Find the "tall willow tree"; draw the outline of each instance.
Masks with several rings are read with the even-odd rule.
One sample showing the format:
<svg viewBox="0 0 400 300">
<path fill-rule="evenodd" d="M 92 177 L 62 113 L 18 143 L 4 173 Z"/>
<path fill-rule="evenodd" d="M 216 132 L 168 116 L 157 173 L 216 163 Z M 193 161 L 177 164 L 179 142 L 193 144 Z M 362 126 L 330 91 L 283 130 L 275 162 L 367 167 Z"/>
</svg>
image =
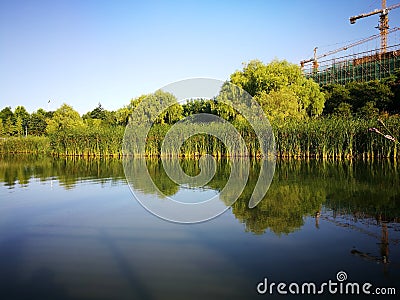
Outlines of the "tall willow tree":
<svg viewBox="0 0 400 300">
<path fill-rule="evenodd" d="M 231 75 L 230 81 L 244 89 L 257 100 L 270 119 L 280 121 L 287 118 L 298 119 L 302 119 L 320 115 L 324 107 L 325 98 L 317 83 L 304 77 L 299 67 L 286 61 L 281 61 L 275 60 L 268 64 L 263 64 L 261 61 L 253 60 L 243 66 L 243 70 L 237 71 Z"/>
<path fill-rule="evenodd" d="M 157 91 L 151 94 L 147 95 L 143 95 L 137 98 L 131 102 L 132 111 L 135 110 L 141 110 L 135 115 L 139 116 L 139 115 L 143 117 L 143 122 L 149 121 L 153 121 L 158 124 L 172 124 L 182 119 L 183 115 L 183 109 L 181 105 L 179 105 L 175 96 L 169 93 L 165 92 L 161 90 L 157 90 Z M 165 110 L 161 109 L 162 105 L 166 104 L 170 106 Z M 138 106 L 145 98 L 146 100 L 145 105 Z"/>
</svg>

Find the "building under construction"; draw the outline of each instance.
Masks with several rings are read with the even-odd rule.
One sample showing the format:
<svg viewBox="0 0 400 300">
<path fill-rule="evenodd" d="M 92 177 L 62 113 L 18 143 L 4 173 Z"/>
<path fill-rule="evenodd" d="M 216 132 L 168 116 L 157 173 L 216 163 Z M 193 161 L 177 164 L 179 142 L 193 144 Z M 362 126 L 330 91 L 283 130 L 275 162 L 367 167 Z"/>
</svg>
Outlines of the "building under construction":
<svg viewBox="0 0 400 300">
<path fill-rule="evenodd" d="M 397 69 L 400 69 L 400 41 L 395 38 L 388 46 L 389 35 L 394 35 L 400 32 L 400 28 L 395 27 L 389 30 L 388 21 L 388 14 L 390 10 L 400 7 L 400 3 L 386 8 L 386 1 L 382 0 L 382 8 L 373 11 L 369 13 L 359 15 L 350 18 L 350 23 L 353 24 L 359 19 L 373 15 L 379 14 L 380 18 L 380 22 L 378 27 L 380 33 L 335 50 L 317 56 L 317 46 L 314 50 L 314 54 L 313 58 L 299 62 L 305 75 L 322 85 L 329 84 L 345 84 L 352 81 L 367 81 L 384 78 L 394 74 Z M 350 54 L 343 54 L 339 57 L 329 58 L 333 55 L 339 53 L 343 53 L 351 48 L 379 39 L 381 40 L 380 47 L 376 47 L 372 50 L 366 50 Z"/>
<path fill-rule="evenodd" d="M 352 81 L 368 81 L 376 79 L 381 79 L 389 76 L 394 73 L 396 69 L 400 69 L 400 45 L 394 45 L 388 48 L 389 51 L 382 53 L 378 50 L 373 50 L 349 55 L 337 58 L 317 62 L 319 63 L 318 68 L 311 67 L 304 70 L 305 75 L 322 85 L 329 84 L 345 84 Z"/>
</svg>

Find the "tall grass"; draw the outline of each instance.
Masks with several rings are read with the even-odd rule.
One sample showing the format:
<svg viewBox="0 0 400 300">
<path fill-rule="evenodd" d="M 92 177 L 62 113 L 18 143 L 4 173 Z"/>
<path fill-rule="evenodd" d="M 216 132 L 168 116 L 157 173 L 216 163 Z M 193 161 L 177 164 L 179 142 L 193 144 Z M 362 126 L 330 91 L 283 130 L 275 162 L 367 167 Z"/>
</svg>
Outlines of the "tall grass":
<svg viewBox="0 0 400 300">
<path fill-rule="evenodd" d="M 123 135 L 125 128 L 121 126 L 116 127 L 100 127 L 94 128 L 90 127 L 76 128 L 67 132 L 58 132 L 49 136 L 50 142 L 50 154 L 57 156 L 84 156 L 89 157 L 102 156 L 119 157 L 123 154 L 121 153 Z"/>
<path fill-rule="evenodd" d="M 14 137 L 0 138 L 0 153 L 15 153 L 36 154 L 41 154 L 48 153 L 50 149 L 50 142 L 49 138 L 41 136 L 29 136 L 25 137 Z"/>
<path fill-rule="evenodd" d="M 301 158 L 332 158 L 337 159 L 356 158 L 377 158 L 400 157 L 396 143 L 370 132 L 369 128 L 381 126 L 377 120 L 370 120 L 358 118 L 343 118 L 331 116 L 303 121 L 286 121 L 280 124 L 272 124 L 276 146 L 276 156 L 284 158 L 292 157 Z M 76 128 L 67 132 L 58 132 L 47 137 L 39 137 L 33 136 L 0 138 L 0 153 L 46 153 L 56 156 L 75 156 L 94 157 L 99 156 L 122 157 L 122 145 L 125 126 L 105 127 L 92 127 Z M 194 157 L 206 154 L 210 154 L 216 157 L 247 155 L 253 157 L 261 156 L 260 143 L 253 129 L 246 123 L 234 125 L 246 144 L 247 152 L 238 141 L 238 137 L 232 134 L 224 123 L 181 123 L 175 125 L 171 140 L 176 141 L 197 132 L 189 138 L 179 147 L 173 143 L 166 145 L 166 156 Z M 173 126 L 165 124 L 155 124 L 151 129 L 146 139 L 145 153 L 139 153 L 136 140 L 132 139 L 136 133 L 130 138 L 130 150 L 132 155 L 155 157 L 161 155 L 161 148 L 167 134 Z M 390 116 L 384 120 L 386 125 L 392 132 L 395 137 L 400 137 L 400 116 Z M 233 146 L 230 150 L 217 136 L 222 137 L 230 142 Z M 136 128 L 137 137 L 142 138 L 140 128 Z M 271 139 L 267 131 L 264 138 Z M 200 132 L 211 132 L 216 135 L 205 134 Z"/>
<path fill-rule="evenodd" d="M 280 126 L 274 126 L 277 154 L 280 157 L 297 157 L 334 158 L 338 159 L 358 157 L 366 158 L 381 157 L 379 158 L 395 157 L 399 157 L 398 149 L 396 144 L 382 137 L 369 132 L 368 128 L 380 126 L 376 120 L 369 120 L 358 118 L 350 118 L 328 117 L 327 118 L 313 119 L 306 122 L 286 122 Z M 395 136 L 400 136 L 400 118 L 397 116 L 393 116 L 386 119 L 387 124 L 392 130 Z"/>
<path fill-rule="evenodd" d="M 211 122 L 209 123 L 180 123 L 173 126 L 157 124 L 152 127 L 146 139 L 145 155 L 151 157 L 163 155 L 167 156 L 190 157 L 194 157 L 209 154 L 218 157 L 222 157 L 227 156 L 231 157 L 242 156 L 250 156 L 255 157 L 260 156 L 262 152 L 254 131 L 250 126 L 246 127 L 236 128 L 236 132 L 226 124 L 217 122 Z M 133 155 L 142 156 L 136 142 L 139 139 L 143 139 L 142 131 L 139 127 L 135 132 L 130 133 L 129 140 L 125 146 L 129 149 L 129 153 Z M 273 138 L 271 131 L 261 130 L 261 134 L 265 135 L 269 140 Z M 162 153 L 163 142 L 165 151 Z M 240 135 L 244 142 L 240 142 Z M 178 141 L 184 141 L 181 145 Z M 168 132 L 168 139 L 165 138 Z"/>
<path fill-rule="evenodd" d="M 284 158 L 294 157 L 299 158 L 335 159 L 368 158 L 380 157 L 378 158 L 399 157 L 398 145 L 378 135 L 372 133 L 367 129 L 380 126 L 376 120 L 370 120 L 359 118 L 332 117 L 312 119 L 304 121 L 286 121 L 280 124 L 272 124 L 276 146 L 276 156 Z M 164 155 L 169 156 L 192 157 L 208 154 L 218 157 L 229 156 L 243 156 L 245 151 L 238 142 L 237 136 L 230 136 L 230 132 L 224 124 L 215 123 L 195 124 L 186 124 L 182 123 L 174 129 L 172 141 L 180 140 L 183 136 L 188 136 L 192 133 L 208 131 L 228 139 L 234 146 L 232 152 L 215 135 L 195 134 L 185 141 L 181 147 L 172 143 L 166 146 L 167 151 Z M 145 154 L 152 157 L 161 155 L 161 147 L 167 132 L 171 129 L 171 125 L 162 125 L 158 124 L 151 129 L 147 140 Z M 261 156 L 259 141 L 253 129 L 247 124 L 238 127 L 236 123 L 236 128 L 244 140 L 247 148 L 247 155 L 253 157 Z M 400 136 L 400 116 L 391 116 L 386 119 L 386 123 L 395 136 Z M 264 138 L 269 139 L 267 131 Z"/>
</svg>

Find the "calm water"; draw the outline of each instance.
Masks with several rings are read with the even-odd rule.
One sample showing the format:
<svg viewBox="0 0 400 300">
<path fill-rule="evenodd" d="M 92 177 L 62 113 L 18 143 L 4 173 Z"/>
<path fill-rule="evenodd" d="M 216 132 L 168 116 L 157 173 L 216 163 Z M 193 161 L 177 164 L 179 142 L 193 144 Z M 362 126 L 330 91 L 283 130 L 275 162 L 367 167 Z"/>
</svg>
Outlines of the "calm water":
<svg viewBox="0 0 400 300">
<path fill-rule="evenodd" d="M 321 162 L 281 161 L 277 163 L 274 179 L 265 199 L 254 209 L 247 208 L 248 198 L 256 181 L 259 167 L 256 161 L 252 163 L 249 182 L 241 197 L 228 211 L 211 221 L 192 225 L 182 225 L 164 221 L 147 212 L 134 198 L 125 180 L 122 163 L 116 160 L 71 160 L 17 156 L 0 158 L 0 299 L 225 299 L 280 298 L 277 294 L 257 296 L 256 285 L 265 278 L 270 282 L 312 282 L 319 283 L 335 280 L 338 271 L 345 271 L 348 277 L 347 282 L 370 282 L 375 287 L 395 287 L 400 294 L 400 165 L 390 161 L 368 162 Z M 167 177 L 159 161 L 151 160 L 146 162 L 150 175 L 162 192 L 181 200 L 191 199 L 196 192 L 208 195 L 218 194 L 229 176 L 228 162 L 220 161 L 217 165 L 217 174 L 207 186 L 194 192 L 187 187 L 179 187 Z M 187 174 L 194 175 L 198 173 L 197 161 L 180 161 Z M 143 194 L 149 193 L 148 182 L 138 180 L 134 190 Z"/>
</svg>

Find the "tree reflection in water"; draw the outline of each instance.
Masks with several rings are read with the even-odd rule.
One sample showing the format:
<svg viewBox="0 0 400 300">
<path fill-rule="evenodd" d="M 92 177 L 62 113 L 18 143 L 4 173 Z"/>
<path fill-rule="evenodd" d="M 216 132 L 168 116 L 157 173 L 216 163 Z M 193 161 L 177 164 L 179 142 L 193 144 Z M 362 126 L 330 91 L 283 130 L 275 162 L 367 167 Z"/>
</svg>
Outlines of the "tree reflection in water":
<svg viewBox="0 0 400 300">
<path fill-rule="evenodd" d="M 259 161 L 252 159 L 249 177 L 246 187 L 240 197 L 232 206 L 231 212 L 244 226 L 246 231 L 262 235 L 267 229 L 278 235 L 286 235 L 301 229 L 307 217 L 314 217 L 316 228 L 321 226 L 320 220 L 332 220 L 337 226 L 344 226 L 340 223 L 342 219 L 370 220 L 372 216 L 376 216 L 377 225 L 382 227 L 382 235 L 380 239 L 380 260 L 389 261 L 388 246 L 389 242 L 387 224 L 398 224 L 400 213 L 400 178 L 397 168 L 397 162 L 389 161 L 353 161 L 281 160 L 277 161 L 275 173 L 272 183 L 264 199 L 254 208 L 250 209 L 248 203 L 258 178 L 260 167 Z M 27 186 L 32 178 L 43 180 L 58 180 L 61 186 L 67 189 L 72 189 L 78 181 L 91 180 L 98 182 L 113 181 L 124 182 L 125 178 L 121 159 L 95 159 L 32 157 L 20 155 L 18 156 L 3 156 L 0 160 L 0 181 L 9 188 L 13 188 L 16 184 Z M 177 193 L 181 187 L 168 177 L 160 159 L 135 159 L 132 165 L 132 171 L 138 179 L 134 188 L 148 194 L 155 189 L 151 188 L 152 183 L 142 179 L 135 169 L 140 170 L 140 164 L 145 164 L 150 176 L 157 187 L 164 195 L 171 196 Z M 230 164 L 228 159 L 218 159 L 215 176 L 204 188 L 220 192 L 228 181 L 230 173 Z M 200 173 L 198 159 L 177 159 L 174 165 L 183 169 L 186 174 L 194 176 Z M 226 203 L 230 201 L 228 192 L 221 200 Z M 361 250 L 355 249 L 354 254 L 362 254 Z M 327 215 L 325 211 L 331 211 L 332 215 Z"/>
</svg>

